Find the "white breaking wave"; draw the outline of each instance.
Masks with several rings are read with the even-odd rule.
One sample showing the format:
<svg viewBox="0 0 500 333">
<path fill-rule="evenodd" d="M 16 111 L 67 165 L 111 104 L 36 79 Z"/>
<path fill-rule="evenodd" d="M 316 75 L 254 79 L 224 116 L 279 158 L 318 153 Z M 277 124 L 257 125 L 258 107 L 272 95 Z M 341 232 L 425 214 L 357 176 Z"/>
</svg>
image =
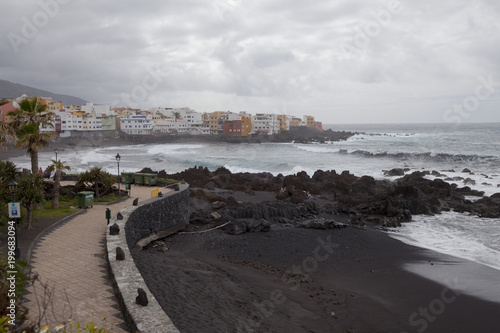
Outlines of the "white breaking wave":
<svg viewBox="0 0 500 333">
<path fill-rule="evenodd" d="M 233 173 L 247 173 L 245 172 L 251 173 L 255 173 L 268 172 L 266 171 L 252 168 L 236 166 L 232 165 L 224 165 L 224 169 L 225 168 L 229 170 Z"/>
<path fill-rule="evenodd" d="M 311 145 L 301 144 L 297 144 L 293 146 L 297 149 L 309 152 L 320 153 L 338 153 L 339 149 L 335 147 L 331 147 L 330 145 Z"/>
<path fill-rule="evenodd" d="M 199 149 L 204 148 L 204 145 L 200 144 L 159 144 L 151 147 L 147 149 L 147 153 L 150 154 L 182 154 L 190 151 L 191 150 L 195 150 Z"/>
<path fill-rule="evenodd" d="M 451 212 L 445 212 L 441 214 L 433 216 L 424 216 L 418 215 L 413 217 L 413 222 L 404 223 L 401 227 L 392 229 L 389 233 L 394 238 L 411 245 L 428 249 L 442 253 L 477 262 L 491 267 L 500 270 L 500 219 L 486 219 L 459 213 Z"/>
<path fill-rule="evenodd" d="M 81 164 L 85 164 L 90 165 L 104 163 L 111 161 L 114 161 L 114 155 L 110 154 L 105 154 L 101 153 L 100 154 L 98 150 L 84 150 L 86 151 L 82 151 L 77 155 L 80 159 Z"/>
</svg>

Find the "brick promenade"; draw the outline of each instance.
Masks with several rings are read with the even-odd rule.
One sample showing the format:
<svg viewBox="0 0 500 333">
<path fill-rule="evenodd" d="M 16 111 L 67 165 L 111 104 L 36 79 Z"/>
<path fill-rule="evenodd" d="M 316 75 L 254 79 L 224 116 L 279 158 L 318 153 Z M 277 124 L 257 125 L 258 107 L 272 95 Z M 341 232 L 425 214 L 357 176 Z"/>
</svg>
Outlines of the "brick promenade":
<svg viewBox="0 0 500 333">
<path fill-rule="evenodd" d="M 39 239 L 32 252 L 31 261 L 32 270 L 39 275 L 41 282 L 37 282 L 30 286 L 26 305 L 29 310 L 29 319 L 38 323 L 38 318 L 42 317 L 41 326 L 48 325 L 52 328 L 69 320 L 85 323 L 91 319 L 93 312 L 94 323 L 113 332 L 124 332 L 128 330 L 120 311 L 107 270 L 107 264 L 105 254 L 105 232 L 107 225 L 105 217 L 105 211 L 108 206 L 113 216 L 124 207 L 132 205 L 132 201 L 137 197 L 141 202 L 150 198 L 153 187 L 136 186 L 132 185 L 131 197 L 125 201 L 110 205 L 95 204 L 93 208 L 88 208 L 85 213 L 77 216 L 59 226 L 43 237 Z M 40 283 L 47 284 L 48 288 L 43 288 Z"/>
</svg>

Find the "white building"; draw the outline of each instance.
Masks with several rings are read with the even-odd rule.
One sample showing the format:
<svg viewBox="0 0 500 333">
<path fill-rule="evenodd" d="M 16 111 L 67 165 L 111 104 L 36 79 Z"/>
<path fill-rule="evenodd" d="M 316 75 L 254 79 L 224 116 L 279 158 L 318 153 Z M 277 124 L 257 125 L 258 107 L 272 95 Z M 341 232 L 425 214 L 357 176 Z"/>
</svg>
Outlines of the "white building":
<svg viewBox="0 0 500 333">
<path fill-rule="evenodd" d="M 203 124 L 203 117 L 201 113 L 191 110 L 182 110 L 184 111 L 178 113 L 181 119 L 192 125 L 199 125 Z"/>
<path fill-rule="evenodd" d="M 156 120 L 153 125 L 153 132 L 158 133 L 184 133 L 188 132 L 192 125 L 183 120 L 176 120 L 171 118 L 167 118 L 165 119 Z"/>
<path fill-rule="evenodd" d="M 102 119 L 100 115 L 99 116 L 95 115 L 88 115 L 83 117 L 82 122 L 82 127 L 84 131 L 102 131 Z"/>
<path fill-rule="evenodd" d="M 266 134 L 270 135 L 278 133 L 279 129 L 279 122 L 276 114 L 264 114 L 260 113 L 252 117 L 252 133 L 259 133 Z"/>
<path fill-rule="evenodd" d="M 83 116 L 70 113 L 71 112 L 59 112 L 55 114 L 57 114 L 60 116 L 61 120 L 61 136 L 70 136 L 71 131 L 83 131 Z"/>
<path fill-rule="evenodd" d="M 128 115 L 121 118 L 120 121 L 120 127 L 122 131 L 128 134 L 141 135 L 148 135 L 152 133 L 153 127 L 153 120 L 151 115 Z"/>
<path fill-rule="evenodd" d="M 95 105 L 91 102 L 87 102 L 86 105 L 82 105 L 81 107 L 81 111 L 83 111 L 88 114 L 90 114 L 94 113 L 98 115 L 103 115 L 101 114 L 110 115 L 113 113 L 110 110 L 110 106 L 108 105 Z"/>
<path fill-rule="evenodd" d="M 200 134 L 209 134 L 209 127 L 207 126 L 203 127 L 203 122 L 197 120 L 188 118 L 186 119 L 177 120 L 169 118 L 154 121 L 153 130 L 154 133 L 166 133 L 189 134 L 197 135 Z"/>
</svg>

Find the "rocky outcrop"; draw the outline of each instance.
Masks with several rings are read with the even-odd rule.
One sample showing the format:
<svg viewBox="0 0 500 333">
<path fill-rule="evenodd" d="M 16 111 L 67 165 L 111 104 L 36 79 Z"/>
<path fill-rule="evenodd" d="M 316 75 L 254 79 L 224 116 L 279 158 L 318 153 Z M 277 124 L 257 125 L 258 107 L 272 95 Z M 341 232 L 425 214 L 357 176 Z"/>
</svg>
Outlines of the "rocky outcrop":
<svg viewBox="0 0 500 333">
<path fill-rule="evenodd" d="M 242 234 L 248 232 L 265 232 L 269 231 L 270 227 L 270 223 L 263 219 L 255 220 L 252 219 L 248 220 L 234 220 L 229 223 L 222 228 L 221 229 L 225 232 L 232 235 L 237 235 Z"/>
<path fill-rule="evenodd" d="M 296 225 L 297 227 L 311 229 L 336 229 L 345 228 L 349 225 L 330 219 L 320 218 L 315 218 L 317 219 L 312 219 L 299 221 Z"/>
<path fill-rule="evenodd" d="M 335 215 L 348 215 L 353 223 L 360 225 L 368 223 L 395 227 L 412 220 L 412 216 L 421 214 L 432 215 L 445 211 L 467 212 L 486 217 L 500 217 L 498 197 L 482 198 L 485 193 L 473 190 L 469 187 L 458 187 L 441 179 L 447 176 L 437 171 L 429 171 L 408 173 L 409 169 L 394 169 L 384 172 L 389 176 L 401 177 L 393 181 L 385 180 L 377 180 L 369 176 L 358 177 L 347 171 L 342 172 L 317 170 L 312 176 L 303 171 L 293 175 L 285 176 L 281 175 L 275 176 L 269 173 L 231 173 L 228 169 L 220 168 L 212 172 L 205 168 L 196 167 L 171 175 L 167 178 L 184 179 L 200 188 L 190 190 L 192 221 L 200 225 L 208 225 L 216 219 L 218 224 L 236 220 L 260 220 L 299 227 L 298 221 L 305 221 L 300 226 L 329 228 L 327 221 L 335 221 Z M 272 192 L 276 194 L 272 201 L 256 203 L 250 202 L 238 202 L 231 193 L 243 192 L 252 195 L 258 191 Z M 235 233 L 245 229 L 241 223 L 233 226 Z M 468 200 L 467 196 L 475 196 L 481 199 L 474 201 Z M 434 176 L 433 180 L 424 177 L 429 175 Z"/>
</svg>

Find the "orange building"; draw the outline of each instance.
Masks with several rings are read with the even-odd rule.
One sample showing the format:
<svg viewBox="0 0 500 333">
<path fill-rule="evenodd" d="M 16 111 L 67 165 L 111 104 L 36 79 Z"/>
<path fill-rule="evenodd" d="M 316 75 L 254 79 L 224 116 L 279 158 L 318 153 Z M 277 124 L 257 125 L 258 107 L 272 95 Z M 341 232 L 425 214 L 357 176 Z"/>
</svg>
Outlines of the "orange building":
<svg viewBox="0 0 500 333">
<path fill-rule="evenodd" d="M 301 122 L 301 120 L 302 119 L 298 118 L 293 117 L 290 121 L 290 125 L 288 126 L 292 127 L 296 127 L 300 126 Z"/>
<path fill-rule="evenodd" d="M 286 115 L 277 115 L 277 117 L 279 124 L 279 131 L 284 131 L 289 130 L 290 125 L 290 121 L 288 116 Z"/>
<path fill-rule="evenodd" d="M 47 98 L 39 97 L 39 101 L 46 105 L 47 107 L 47 111 L 58 111 L 62 109 L 63 109 L 63 105 L 61 101 L 55 101 L 51 99 L 53 98 Z"/>
<path fill-rule="evenodd" d="M 241 120 L 241 134 L 242 136 L 246 136 L 250 134 L 252 128 L 251 121 L 251 117 L 242 117 Z"/>
<path fill-rule="evenodd" d="M 304 123 L 305 123 L 307 127 L 315 127 L 315 120 L 313 116 L 306 116 L 308 115 L 304 116 Z"/>
<path fill-rule="evenodd" d="M 219 121 L 222 116 L 225 113 L 222 111 L 217 111 L 209 114 L 209 127 L 211 134 L 217 134 L 219 131 Z"/>
</svg>

